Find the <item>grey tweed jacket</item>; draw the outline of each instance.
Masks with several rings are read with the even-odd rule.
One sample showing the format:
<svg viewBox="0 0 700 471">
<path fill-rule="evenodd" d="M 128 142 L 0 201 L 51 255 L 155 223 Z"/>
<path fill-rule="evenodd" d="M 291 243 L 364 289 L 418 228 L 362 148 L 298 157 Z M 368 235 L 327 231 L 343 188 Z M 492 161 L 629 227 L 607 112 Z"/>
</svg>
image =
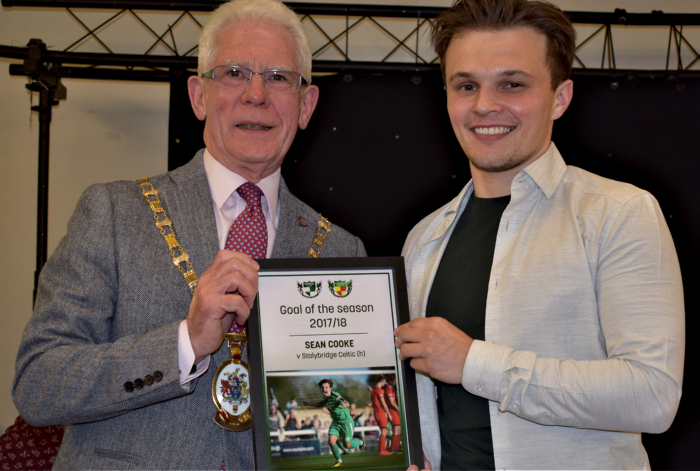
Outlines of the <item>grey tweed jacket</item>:
<svg viewBox="0 0 700 471">
<path fill-rule="evenodd" d="M 179 384 L 178 351 L 178 325 L 188 312 L 191 296 L 183 277 L 172 262 L 168 248 L 154 222 L 153 215 L 136 182 L 123 181 L 91 186 L 82 196 L 69 225 L 68 233 L 42 271 L 34 314 L 25 331 L 17 359 L 12 396 L 22 416 L 33 425 L 68 424 L 54 469 L 219 469 L 224 457 L 228 471 L 253 469 L 252 432 L 226 432 L 212 421 L 217 410 L 211 396 L 211 385 L 216 366 L 229 358 L 225 345 L 213 355 L 210 368 L 202 377 L 183 386 Z M 177 170 L 151 178 L 172 221 L 177 235 L 198 275 L 206 271 L 219 249 L 212 201 L 200 151 L 191 162 Z M 290 194 L 283 180 L 280 184 L 280 217 L 272 258 L 304 258 L 317 231 L 318 213 Z M 321 252 L 323 257 L 352 257 L 367 256 L 362 241 L 334 225 Z M 148 376 L 159 380 L 128 393 L 124 384 Z M 299 223 L 300 216 L 310 223 L 305 227 Z"/>
</svg>

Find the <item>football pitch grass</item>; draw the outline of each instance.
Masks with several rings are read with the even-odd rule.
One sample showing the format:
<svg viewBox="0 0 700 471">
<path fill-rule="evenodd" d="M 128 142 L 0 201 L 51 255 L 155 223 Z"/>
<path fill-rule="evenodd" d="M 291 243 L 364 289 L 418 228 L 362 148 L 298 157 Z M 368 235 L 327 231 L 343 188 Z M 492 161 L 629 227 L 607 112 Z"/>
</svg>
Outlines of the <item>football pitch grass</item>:
<svg viewBox="0 0 700 471">
<path fill-rule="evenodd" d="M 333 466 L 336 462 L 335 457 L 331 454 L 298 456 L 288 457 L 272 457 L 270 463 L 270 470 L 317 470 L 348 469 L 368 470 L 373 469 L 390 469 L 405 470 L 408 466 L 405 461 L 405 456 L 403 453 L 386 456 L 378 456 L 376 451 L 359 451 L 348 454 L 340 454 L 343 462 L 341 467 L 333 468 Z"/>
</svg>

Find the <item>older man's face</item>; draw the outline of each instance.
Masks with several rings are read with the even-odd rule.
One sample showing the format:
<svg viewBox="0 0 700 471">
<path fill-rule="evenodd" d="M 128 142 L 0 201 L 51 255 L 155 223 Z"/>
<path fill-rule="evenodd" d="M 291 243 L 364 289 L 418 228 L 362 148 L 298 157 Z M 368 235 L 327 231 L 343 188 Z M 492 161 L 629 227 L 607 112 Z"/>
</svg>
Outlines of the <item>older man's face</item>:
<svg viewBox="0 0 700 471">
<path fill-rule="evenodd" d="M 271 174 L 280 167 L 298 128 L 304 129 L 307 125 L 315 107 L 319 90 L 314 86 L 305 86 L 295 93 L 270 92 L 264 86 L 262 76 L 254 74 L 247 88 L 231 90 L 218 87 L 213 80 L 194 77 L 190 78 L 189 89 L 193 108 L 199 119 L 205 119 L 204 141 L 210 153 L 227 168 L 254 182 Z M 221 65 L 238 65 L 259 72 L 270 69 L 290 70 L 300 73 L 295 46 L 287 32 L 278 26 L 262 23 L 230 24 L 219 33 L 215 54 L 209 68 Z"/>
</svg>

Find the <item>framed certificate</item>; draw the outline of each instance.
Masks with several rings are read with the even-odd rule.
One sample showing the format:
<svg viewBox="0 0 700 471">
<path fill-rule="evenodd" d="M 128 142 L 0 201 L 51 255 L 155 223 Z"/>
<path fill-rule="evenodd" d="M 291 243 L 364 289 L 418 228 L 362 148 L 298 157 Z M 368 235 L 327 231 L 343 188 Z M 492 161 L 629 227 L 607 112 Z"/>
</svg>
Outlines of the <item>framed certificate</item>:
<svg viewBox="0 0 700 471">
<path fill-rule="evenodd" d="M 405 469 L 411 464 L 423 465 L 414 370 L 399 359 L 393 332 L 397 326 L 409 320 L 405 273 L 403 257 L 386 258 L 276 259 L 260 260 L 259 293 L 248 322 L 249 352 L 256 467 L 260 470 L 309 470 L 339 467 L 346 469 Z"/>
</svg>

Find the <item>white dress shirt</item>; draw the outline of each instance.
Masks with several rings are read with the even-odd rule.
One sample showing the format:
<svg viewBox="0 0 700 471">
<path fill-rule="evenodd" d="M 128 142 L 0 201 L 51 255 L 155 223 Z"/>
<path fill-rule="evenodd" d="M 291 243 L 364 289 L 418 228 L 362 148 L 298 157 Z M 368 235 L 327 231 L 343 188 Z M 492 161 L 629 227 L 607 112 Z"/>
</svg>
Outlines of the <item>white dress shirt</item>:
<svg viewBox="0 0 700 471">
<path fill-rule="evenodd" d="M 681 275 L 673 241 L 657 201 L 648 192 L 624 183 L 609 180 L 565 164 L 553 143 L 545 154 L 518 173 L 511 185 L 511 201 L 501 217 L 489 283 L 485 319 L 485 341 L 474 340 L 463 367 L 462 385 L 468 392 L 488 399 L 496 469 L 648 469 L 649 463 L 639 432 L 661 433 L 671 425 L 679 404 L 684 363 L 685 321 Z M 470 182 L 457 198 L 421 221 L 409 234 L 403 252 L 406 260 L 411 317 L 424 317 L 433 279 L 454 227 L 474 188 Z M 425 375 L 416 375 L 424 452 L 436 471 L 440 468 L 440 439 L 433 381 Z"/>
<path fill-rule="evenodd" d="M 247 203 L 237 192 L 237 188 L 246 183 L 246 179 L 228 169 L 218 161 L 205 149 L 203 162 L 211 193 L 213 204 L 220 250 L 224 249 L 229 231 L 233 222 L 245 208 Z M 271 257 L 279 221 L 279 186 L 282 170 L 278 168 L 275 172 L 256 183 L 263 193 L 261 202 L 267 225 L 268 239 L 266 258 Z M 207 370 L 210 360 L 209 356 L 196 365 L 195 371 L 190 374 L 195 358 L 188 331 L 186 320 L 182 320 L 179 330 L 179 355 L 180 383 L 184 384 L 198 377 Z"/>
</svg>

